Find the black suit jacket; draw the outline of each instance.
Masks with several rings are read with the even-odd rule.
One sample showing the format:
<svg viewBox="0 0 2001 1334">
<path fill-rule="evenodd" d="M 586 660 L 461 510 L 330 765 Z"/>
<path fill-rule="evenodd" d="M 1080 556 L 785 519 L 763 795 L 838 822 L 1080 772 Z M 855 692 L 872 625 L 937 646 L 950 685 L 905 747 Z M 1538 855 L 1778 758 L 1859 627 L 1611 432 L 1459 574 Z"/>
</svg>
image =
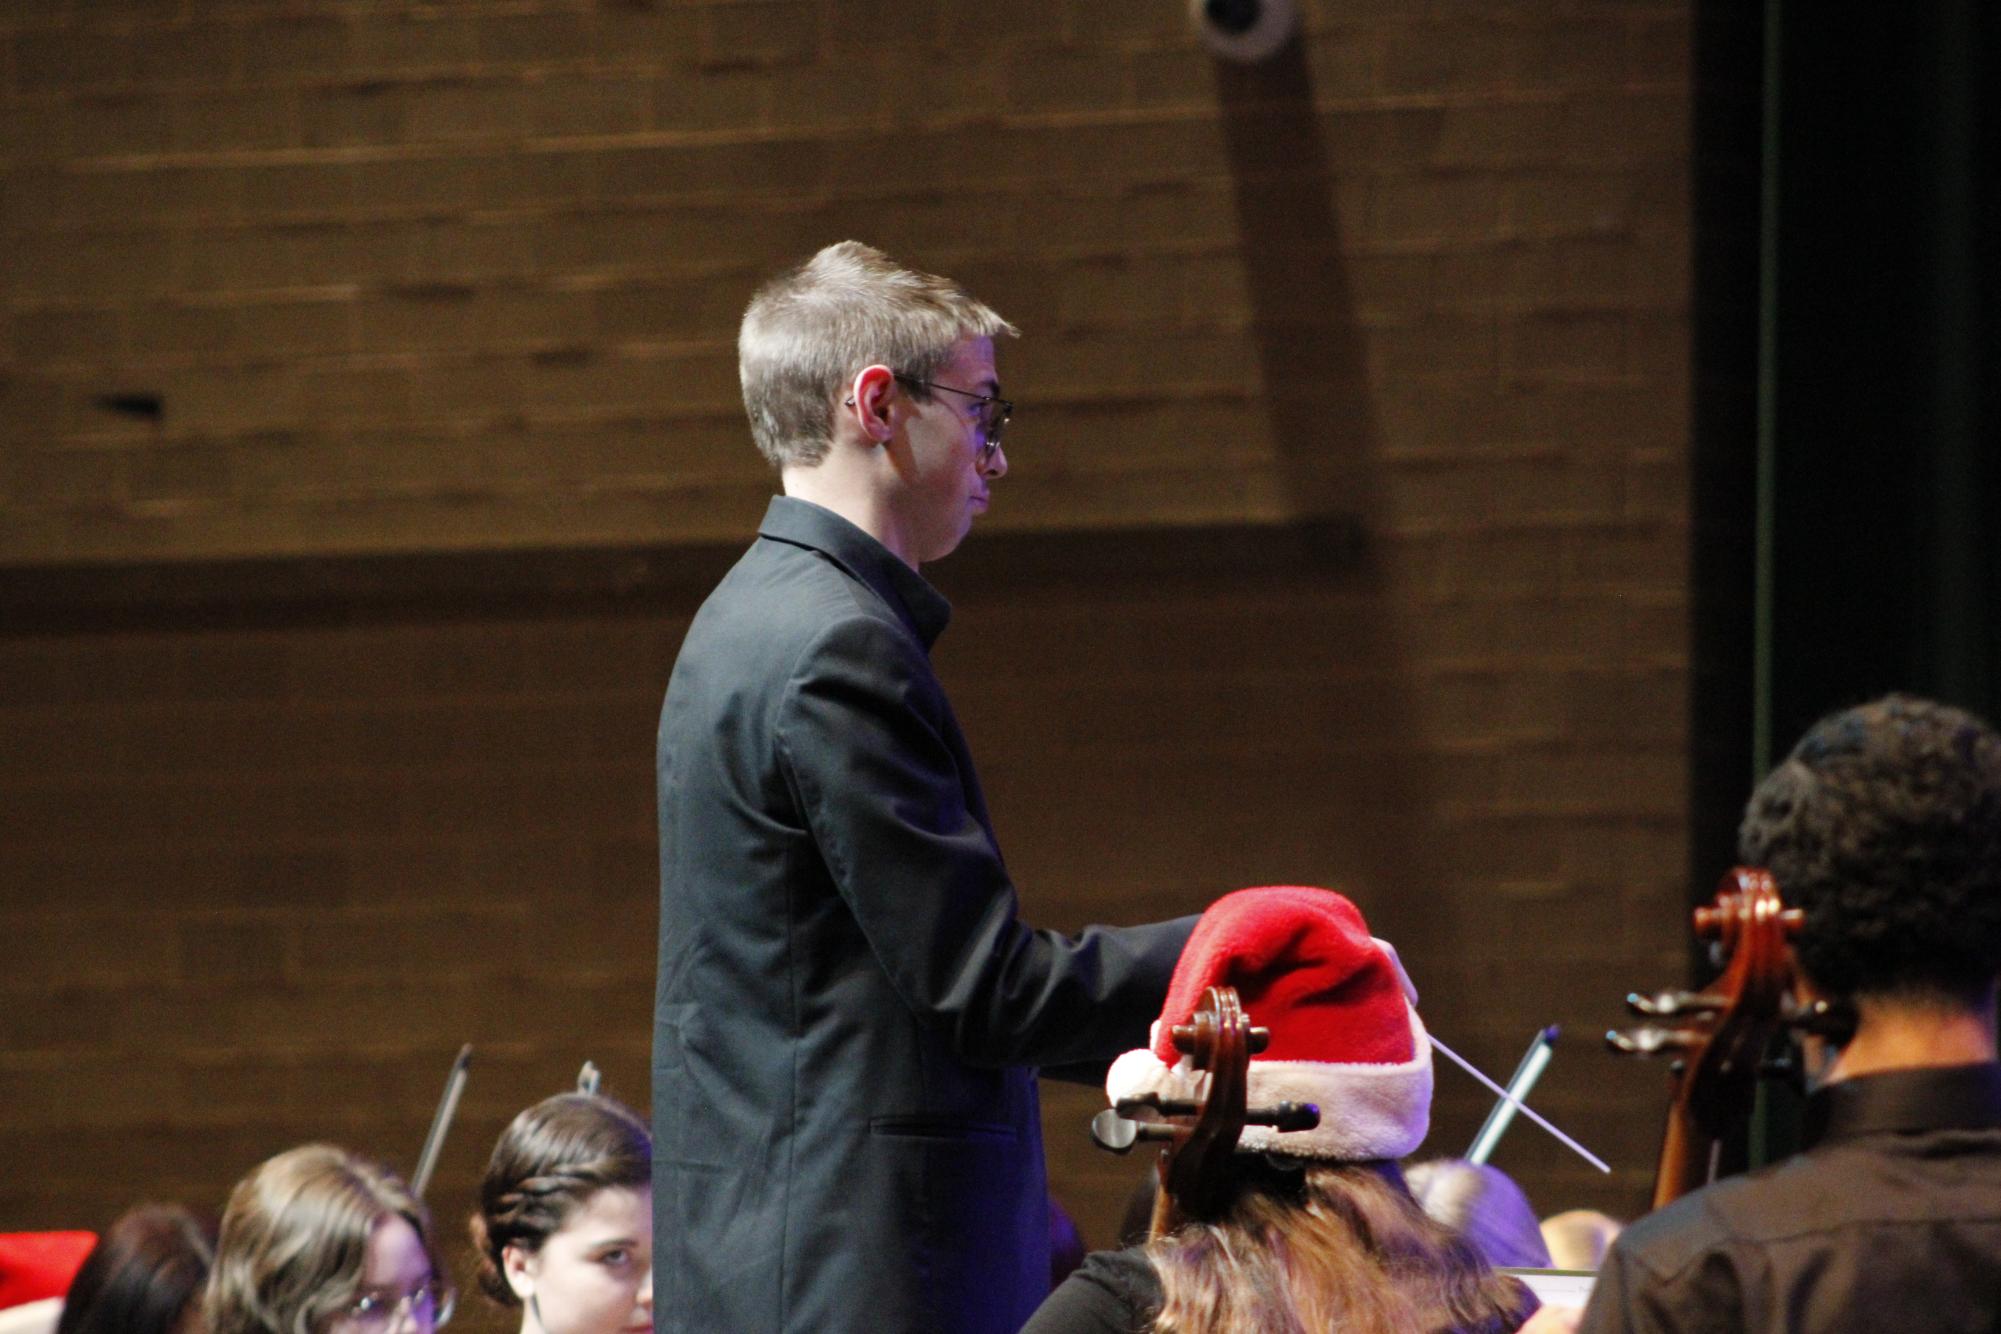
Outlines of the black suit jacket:
<svg viewBox="0 0 2001 1334">
<path fill-rule="evenodd" d="M 1193 919 L 1065 937 L 1023 926 L 963 737 L 927 657 L 950 608 L 924 580 L 859 528 L 805 501 L 775 498 L 754 544 L 695 616 L 668 686 L 657 745 L 663 894 L 654 1047 L 656 1326 L 671 1331 L 1016 1331 L 1048 1290 L 1046 1194 L 1033 1066 L 1101 1062 L 1144 1042 Z"/>
</svg>

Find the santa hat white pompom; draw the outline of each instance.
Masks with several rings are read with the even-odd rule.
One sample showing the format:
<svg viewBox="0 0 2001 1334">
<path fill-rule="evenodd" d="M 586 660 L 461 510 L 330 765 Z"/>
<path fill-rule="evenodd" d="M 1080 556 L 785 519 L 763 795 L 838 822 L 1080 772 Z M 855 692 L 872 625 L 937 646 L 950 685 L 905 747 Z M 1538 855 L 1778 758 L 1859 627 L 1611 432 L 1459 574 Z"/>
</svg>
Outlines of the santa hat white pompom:
<svg viewBox="0 0 2001 1334">
<path fill-rule="evenodd" d="M 1203 914 L 1179 960 L 1161 1016 L 1152 1029 L 1151 1048 L 1129 1051 L 1112 1064 L 1105 1087 L 1113 1104 L 1154 1092 L 1164 1099 L 1194 1100 L 1207 1080 L 1172 1046 L 1171 1029 L 1189 1023 L 1207 987 L 1233 986 L 1251 1023 L 1270 1032 L 1269 1044 L 1249 1065 L 1246 1097 L 1253 1108 L 1288 1101 L 1316 1104 L 1321 1120 L 1314 1130 L 1281 1133 L 1265 1126 L 1245 1126 L 1238 1150 L 1347 1161 L 1395 1159 L 1414 1151 L 1426 1135 L 1432 1086 L 1430 1042 L 1414 1008 L 1415 995 L 1392 949 L 1371 937 L 1358 909 L 1343 896 L 1327 890 L 1293 885 L 1239 890 L 1220 899 Z"/>
</svg>

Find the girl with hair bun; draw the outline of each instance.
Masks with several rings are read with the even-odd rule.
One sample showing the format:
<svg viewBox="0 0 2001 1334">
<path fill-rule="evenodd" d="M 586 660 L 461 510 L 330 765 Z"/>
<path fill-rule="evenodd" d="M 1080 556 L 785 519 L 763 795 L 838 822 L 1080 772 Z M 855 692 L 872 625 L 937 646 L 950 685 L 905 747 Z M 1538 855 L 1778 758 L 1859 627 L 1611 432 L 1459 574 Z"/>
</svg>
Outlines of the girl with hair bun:
<svg viewBox="0 0 2001 1334">
<path fill-rule="evenodd" d="M 521 1334 L 649 1334 L 652 1329 L 652 1249 L 651 1140 L 646 1126 L 631 1111 L 607 1097 L 579 1093 L 553 1096 L 519 1113 L 497 1142 L 481 1187 L 479 1212 L 470 1220 L 472 1239 L 480 1260 L 479 1285 L 502 1306 L 522 1308 Z"/>
</svg>

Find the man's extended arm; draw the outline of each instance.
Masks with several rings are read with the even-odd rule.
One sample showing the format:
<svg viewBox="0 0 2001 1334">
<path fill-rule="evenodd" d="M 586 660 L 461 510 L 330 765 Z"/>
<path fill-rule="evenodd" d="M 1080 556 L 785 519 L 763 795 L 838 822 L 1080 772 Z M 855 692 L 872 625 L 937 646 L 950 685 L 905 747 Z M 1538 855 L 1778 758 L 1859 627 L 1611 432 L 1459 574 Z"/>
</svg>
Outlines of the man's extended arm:
<svg viewBox="0 0 2001 1334">
<path fill-rule="evenodd" d="M 914 1013 L 948 1031 L 955 1051 L 970 1064 L 1068 1064 L 1106 1059 L 1143 1040 L 1194 919 L 1130 928 L 1091 928 L 1073 939 L 1022 924 L 1015 894 L 996 845 L 972 807 L 959 751 L 948 741 L 949 712 L 920 647 L 899 627 L 863 614 L 835 623 L 803 656 L 781 704 L 779 739 L 782 764 L 832 876 L 895 990 Z"/>
</svg>

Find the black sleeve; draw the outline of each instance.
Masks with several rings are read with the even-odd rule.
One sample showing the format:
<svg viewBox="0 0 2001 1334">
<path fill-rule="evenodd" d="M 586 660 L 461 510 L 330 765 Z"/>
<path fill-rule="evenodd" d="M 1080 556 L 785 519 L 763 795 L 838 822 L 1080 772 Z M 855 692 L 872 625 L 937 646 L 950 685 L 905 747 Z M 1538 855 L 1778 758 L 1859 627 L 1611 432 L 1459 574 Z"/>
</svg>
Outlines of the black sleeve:
<svg viewBox="0 0 2001 1334">
<path fill-rule="evenodd" d="M 1021 1334 L 1145 1334 L 1160 1306 L 1160 1291 L 1156 1274 L 1139 1249 L 1092 1253 L 1079 1269 L 1054 1290 L 1024 1327 Z"/>
<path fill-rule="evenodd" d="M 969 1064 L 1067 1066 L 1106 1061 L 1144 1042 L 1194 918 L 1129 928 L 1092 927 L 1074 937 L 1032 929 L 1019 920 L 1015 891 L 990 832 L 973 813 L 947 707 L 919 647 L 900 631 L 870 616 L 854 616 L 830 626 L 801 658 L 779 709 L 780 762 L 834 880 L 895 991 L 913 1013 L 947 1034 L 958 1056 Z"/>
</svg>

